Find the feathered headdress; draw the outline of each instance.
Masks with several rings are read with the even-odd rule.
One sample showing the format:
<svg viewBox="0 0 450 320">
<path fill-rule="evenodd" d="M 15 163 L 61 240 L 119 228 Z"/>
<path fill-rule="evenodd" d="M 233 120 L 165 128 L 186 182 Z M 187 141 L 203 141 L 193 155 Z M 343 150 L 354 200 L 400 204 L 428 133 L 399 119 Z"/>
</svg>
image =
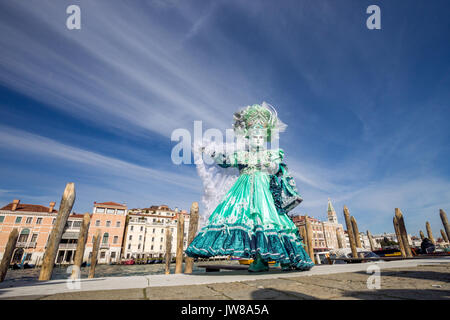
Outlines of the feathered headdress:
<svg viewBox="0 0 450 320">
<path fill-rule="evenodd" d="M 272 106 L 265 102 L 260 105 L 256 104 L 247 107 L 235 113 L 234 114 L 234 119 L 233 128 L 236 135 L 241 136 L 248 137 L 250 129 L 260 128 L 265 129 L 267 134 L 266 138 L 268 142 L 274 139 L 278 139 L 278 133 L 285 131 L 287 126 L 278 118 L 276 110 Z"/>
</svg>

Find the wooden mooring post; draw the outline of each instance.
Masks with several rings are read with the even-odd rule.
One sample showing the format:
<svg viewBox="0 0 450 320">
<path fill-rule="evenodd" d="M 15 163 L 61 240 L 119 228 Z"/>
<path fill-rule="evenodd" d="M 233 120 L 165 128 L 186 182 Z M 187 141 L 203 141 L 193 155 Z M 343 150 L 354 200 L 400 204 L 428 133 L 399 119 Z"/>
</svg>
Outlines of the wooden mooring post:
<svg viewBox="0 0 450 320">
<path fill-rule="evenodd" d="M 0 282 L 3 282 L 6 276 L 11 260 L 14 251 L 16 247 L 17 240 L 19 235 L 18 230 L 19 229 L 15 228 L 10 232 L 8 239 L 2 259 L 1 263 L 0 264 Z"/>
<path fill-rule="evenodd" d="M 424 233 L 420 230 L 420 232 L 419 232 L 422 242 L 425 238 Z"/>
<path fill-rule="evenodd" d="M 95 269 L 97 264 L 99 247 L 100 243 L 101 233 L 101 229 L 97 229 L 93 239 L 93 248 L 91 256 L 91 260 L 88 278 L 94 278 L 95 276 Z"/>
<path fill-rule="evenodd" d="M 394 229 L 396 234 L 397 240 L 402 257 L 406 257 L 406 252 L 404 247 L 403 242 L 399 229 L 398 220 L 396 216 L 394 215 L 393 221 Z"/>
<path fill-rule="evenodd" d="M 433 236 L 431 227 L 429 222 L 427 220 L 426 222 L 426 227 L 428 238 L 429 239 L 431 240 L 434 245 L 435 243 L 435 241 Z"/>
<path fill-rule="evenodd" d="M 443 209 L 440 209 L 440 217 L 444 227 L 445 232 L 447 236 L 447 239 L 450 239 L 450 229 L 446 213 L 445 212 Z"/>
<path fill-rule="evenodd" d="M 90 221 L 91 218 L 89 213 L 85 213 L 83 217 L 82 226 L 81 224 L 80 233 L 78 239 L 77 246 L 74 259 L 74 264 L 73 264 L 71 277 L 72 279 L 76 279 L 80 278 L 81 274 L 81 263 L 82 265 L 85 250 L 85 246 L 88 234 L 88 232 Z"/>
<path fill-rule="evenodd" d="M 449 240 L 446 234 L 443 229 L 440 229 L 441 235 L 443 239 L 446 243 L 449 243 Z"/>
<path fill-rule="evenodd" d="M 306 235 L 308 246 L 308 253 L 312 261 L 317 263 L 317 262 L 314 255 L 313 240 L 313 232 L 312 228 L 311 223 L 308 216 L 306 214 L 305 217 L 305 225 Z"/>
<path fill-rule="evenodd" d="M 354 233 L 350 216 L 348 209 L 344 204 L 344 210 L 343 208 L 344 213 L 344 217 L 346 222 L 347 232 L 348 235 L 353 258 L 357 258 L 358 256 L 354 234 Z"/>
<path fill-rule="evenodd" d="M 74 183 L 67 183 L 61 200 L 60 205 L 55 223 L 50 234 L 43 260 L 39 278 L 40 281 L 46 281 L 51 279 L 53 269 L 55 262 L 56 256 L 63 232 L 68 218 L 72 209 L 73 205 L 75 201 L 75 188 Z"/>
<path fill-rule="evenodd" d="M 189 223 L 188 240 L 187 245 L 189 246 L 190 244 L 194 239 L 198 229 L 199 213 L 199 206 L 197 202 L 193 202 L 191 206 L 190 213 Z M 186 257 L 185 262 L 185 269 L 184 273 L 189 274 L 191 274 L 193 270 L 194 259 L 190 257 Z"/>
<path fill-rule="evenodd" d="M 343 240 L 338 230 L 336 233 L 336 234 L 338 246 L 339 249 L 344 248 L 343 241 Z"/>
<path fill-rule="evenodd" d="M 166 230 L 166 244 L 165 263 L 165 275 L 170 274 L 171 253 L 172 247 L 172 231 L 170 227 L 167 227 Z"/>
<path fill-rule="evenodd" d="M 183 271 L 183 255 L 184 233 L 184 216 L 183 212 L 178 214 L 177 233 L 177 245 L 176 258 L 176 262 L 175 273 L 182 273 Z"/>
<path fill-rule="evenodd" d="M 412 253 L 411 248 L 408 241 L 407 231 L 405 225 L 402 212 L 399 208 L 395 208 L 395 215 L 397 219 L 400 236 L 401 236 L 405 252 L 406 253 L 406 257 L 412 257 Z"/>
<path fill-rule="evenodd" d="M 375 250 L 375 246 L 373 238 L 371 233 L 368 229 L 367 232 L 366 231 L 368 237 L 371 249 L 371 251 L 374 251 Z"/>
<path fill-rule="evenodd" d="M 354 234 L 356 247 L 358 248 L 362 248 L 358 226 L 356 220 L 352 215 L 351 217 L 352 227 Z"/>
</svg>

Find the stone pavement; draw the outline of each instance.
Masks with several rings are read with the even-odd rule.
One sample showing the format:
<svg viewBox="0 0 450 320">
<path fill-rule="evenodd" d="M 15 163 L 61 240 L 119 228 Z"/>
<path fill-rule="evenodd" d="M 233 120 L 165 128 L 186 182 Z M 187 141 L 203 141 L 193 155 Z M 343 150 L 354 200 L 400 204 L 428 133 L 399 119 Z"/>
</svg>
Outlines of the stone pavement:
<svg viewBox="0 0 450 320">
<path fill-rule="evenodd" d="M 318 266 L 307 272 L 293 272 L 285 273 L 274 270 L 268 273 L 255 275 L 239 271 L 190 275 L 163 275 L 143 277 L 113 278 L 90 279 L 96 285 L 86 289 L 87 280 L 80 282 L 84 291 L 62 289 L 63 283 L 55 283 L 51 281 L 37 285 L 14 287 L 0 286 L 0 299 L 81 299 L 85 300 L 102 299 L 110 300 L 123 299 L 144 299 L 157 300 L 168 299 L 172 300 L 179 299 L 199 300 L 208 299 L 234 300 L 253 299 L 281 299 L 285 300 L 300 299 L 341 299 L 350 300 L 403 299 L 450 299 L 450 259 L 440 259 L 436 261 L 411 262 L 406 260 L 394 262 L 382 262 L 374 264 L 361 264 Z M 372 274 L 366 272 L 368 265 L 377 265 L 381 268 L 380 289 L 368 289 L 367 280 Z M 115 289 L 120 282 L 121 289 Z M 95 287 L 103 289 L 95 291 Z M 140 278 L 147 278 L 145 282 Z"/>
</svg>

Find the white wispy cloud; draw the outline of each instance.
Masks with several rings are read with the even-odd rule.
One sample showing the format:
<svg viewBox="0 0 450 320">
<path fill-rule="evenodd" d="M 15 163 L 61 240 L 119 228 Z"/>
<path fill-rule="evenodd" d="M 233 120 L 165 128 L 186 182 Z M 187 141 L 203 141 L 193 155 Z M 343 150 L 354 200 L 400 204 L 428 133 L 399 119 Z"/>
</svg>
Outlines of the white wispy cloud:
<svg viewBox="0 0 450 320">
<path fill-rule="evenodd" d="M 41 158 L 50 157 L 69 161 L 73 163 L 80 164 L 85 168 L 91 169 L 96 171 L 100 170 L 107 174 L 112 174 L 115 176 L 130 178 L 151 183 L 158 182 L 167 183 L 180 188 L 196 190 L 194 189 L 199 180 L 186 174 L 177 174 L 170 171 L 165 171 L 160 168 L 156 169 L 145 167 L 114 158 L 106 156 L 90 151 L 63 144 L 51 139 L 34 134 L 4 126 L 0 126 L 0 148 L 7 150 L 13 149 L 17 152 L 23 152 L 29 154 L 36 154 Z"/>
</svg>

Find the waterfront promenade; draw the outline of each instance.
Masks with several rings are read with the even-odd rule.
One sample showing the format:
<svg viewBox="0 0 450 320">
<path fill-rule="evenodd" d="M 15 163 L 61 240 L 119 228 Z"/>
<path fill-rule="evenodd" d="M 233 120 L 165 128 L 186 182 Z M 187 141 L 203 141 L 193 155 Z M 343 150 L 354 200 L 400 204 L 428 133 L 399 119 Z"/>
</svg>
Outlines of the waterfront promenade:
<svg viewBox="0 0 450 320">
<path fill-rule="evenodd" d="M 250 299 L 411 299 L 450 299 L 450 258 L 438 258 L 436 259 L 408 260 L 372 263 L 332 265 L 319 265 L 307 272 L 283 272 L 278 269 L 271 269 L 269 273 L 253 274 L 243 271 L 227 271 L 206 273 L 158 275 L 81 279 L 78 289 L 75 282 L 68 285 L 67 280 L 55 280 L 40 282 L 27 280 L 7 281 L 0 284 L 0 299 L 153 299 L 229 299 L 233 300 Z M 374 274 L 366 272 L 369 265 L 377 265 L 380 269 L 380 289 L 368 289 L 366 280 Z"/>
</svg>

